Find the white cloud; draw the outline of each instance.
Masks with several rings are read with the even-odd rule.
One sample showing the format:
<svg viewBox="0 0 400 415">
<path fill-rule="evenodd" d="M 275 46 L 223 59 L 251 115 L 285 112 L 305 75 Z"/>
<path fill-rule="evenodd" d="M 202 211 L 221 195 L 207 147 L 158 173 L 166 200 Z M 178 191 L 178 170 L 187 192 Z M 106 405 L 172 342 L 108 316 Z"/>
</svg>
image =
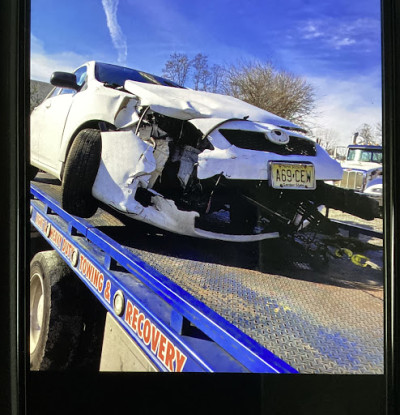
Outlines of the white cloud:
<svg viewBox="0 0 400 415">
<path fill-rule="evenodd" d="M 89 57 L 80 55 L 74 52 L 66 51 L 54 54 L 47 54 L 43 42 L 32 34 L 31 35 L 31 79 L 49 82 L 51 74 L 55 71 L 64 71 L 71 72 L 86 61 L 90 60 Z"/>
<path fill-rule="evenodd" d="M 102 0 L 102 4 L 106 15 L 107 25 L 114 46 L 118 52 L 118 63 L 126 66 L 127 54 L 127 45 L 126 38 L 122 31 L 117 19 L 117 12 L 119 0 Z"/>
<path fill-rule="evenodd" d="M 331 18 L 321 19 L 309 20 L 303 23 L 299 28 L 299 32 L 302 39 L 308 40 L 312 40 L 316 39 L 327 46 L 339 49 L 357 44 L 357 46 L 367 46 L 371 43 L 371 39 L 375 39 L 380 36 L 380 21 L 377 19 L 371 19 L 365 18 L 352 21 L 342 21 L 338 22 L 337 19 Z"/>
<path fill-rule="evenodd" d="M 323 33 L 317 29 L 316 25 L 309 22 L 303 29 L 304 34 L 303 37 L 305 39 L 314 39 L 323 36 Z"/>
<path fill-rule="evenodd" d="M 319 115 L 309 122 L 319 128 L 330 129 L 335 130 L 338 134 L 338 144 L 345 145 L 350 144 L 353 134 L 361 124 L 367 123 L 374 127 L 376 123 L 381 122 L 382 115 L 380 73 L 377 71 L 365 76 L 344 80 L 329 78 L 308 78 L 307 80 L 316 87 L 316 110 Z"/>
<path fill-rule="evenodd" d="M 156 72 L 160 73 L 171 53 L 175 52 L 187 54 L 190 59 L 198 53 L 207 53 L 210 62 L 220 64 L 229 64 L 235 62 L 238 58 L 251 60 L 257 57 L 251 53 L 242 49 L 242 47 L 231 42 L 226 43 L 223 39 L 216 37 L 214 30 L 210 30 L 207 19 L 194 18 L 185 14 L 179 7 L 176 2 L 161 0 L 143 1 L 138 9 L 136 0 L 129 0 L 129 7 L 136 7 L 135 16 L 138 20 L 145 21 L 148 32 L 152 32 L 152 36 L 147 36 L 145 31 L 136 35 L 142 42 L 135 42 L 135 56 L 140 57 L 141 68 L 152 73 Z M 153 51 L 150 55 L 149 50 Z"/>
<path fill-rule="evenodd" d="M 343 38 L 339 38 L 335 36 L 331 39 L 331 42 L 335 48 L 335 49 L 339 49 L 343 46 L 348 46 L 356 43 L 356 41 L 347 37 Z"/>
</svg>

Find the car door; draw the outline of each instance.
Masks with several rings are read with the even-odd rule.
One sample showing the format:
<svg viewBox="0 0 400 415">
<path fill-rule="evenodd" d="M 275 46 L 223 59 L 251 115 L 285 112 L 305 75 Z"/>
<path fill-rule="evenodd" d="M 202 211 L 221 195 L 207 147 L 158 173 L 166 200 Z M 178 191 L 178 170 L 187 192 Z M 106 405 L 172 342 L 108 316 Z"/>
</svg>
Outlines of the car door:
<svg viewBox="0 0 400 415">
<path fill-rule="evenodd" d="M 37 161 L 34 153 L 32 160 L 46 171 L 60 177 L 61 163 L 58 158 L 65 124 L 72 104 L 75 96 L 78 92 L 72 89 L 62 88 L 57 94 L 53 94 L 34 110 L 31 116 L 31 140 L 33 153 L 37 152 Z M 86 79 L 86 74 L 87 68 L 85 66 L 78 69 L 75 73 L 79 85 L 83 85 Z"/>
<path fill-rule="evenodd" d="M 31 126 L 30 127 L 30 155 L 31 163 L 37 164 L 41 166 L 39 151 L 39 147 L 40 137 L 42 130 L 44 120 L 43 119 L 44 110 L 47 106 L 48 101 L 59 94 L 62 89 L 58 87 L 53 89 L 43 102 L 34 108 L 31 114 L 30 119 Z"/>
</svg>

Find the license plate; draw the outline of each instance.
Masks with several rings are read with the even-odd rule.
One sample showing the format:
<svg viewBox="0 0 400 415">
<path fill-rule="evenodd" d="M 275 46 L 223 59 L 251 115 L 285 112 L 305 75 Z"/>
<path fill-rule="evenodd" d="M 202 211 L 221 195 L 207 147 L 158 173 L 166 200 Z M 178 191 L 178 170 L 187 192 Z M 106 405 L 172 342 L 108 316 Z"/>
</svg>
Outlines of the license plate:
<svg viewBox="0 0 400 415">
<path fill-rule="evenodd" d="M 315 170 L 313 164 L 291 163 L 287 163 L 271 162 L 271 184 L 273 188 L 298 189 L 309 189 L 311 190 L 316 188 L 315 175 Z"/>
</svg>

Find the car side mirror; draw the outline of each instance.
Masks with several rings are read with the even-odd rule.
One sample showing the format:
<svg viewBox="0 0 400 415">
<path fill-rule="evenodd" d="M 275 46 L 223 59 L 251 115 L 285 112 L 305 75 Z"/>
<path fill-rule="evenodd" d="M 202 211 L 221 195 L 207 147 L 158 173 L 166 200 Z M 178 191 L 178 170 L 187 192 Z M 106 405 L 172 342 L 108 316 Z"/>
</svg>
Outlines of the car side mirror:
<svg viewBox="0 0 400 415">
<path fill-rule="evenodd" d="M 71 73 L 65 72 L 54 72 L 51 77 L 50 82 L 53 85 L 57 87 L 73 89 L 77 91 L 81 88 L 80 87 L 77 83 L 76 79 L 76 75 Z"/>
</svg>

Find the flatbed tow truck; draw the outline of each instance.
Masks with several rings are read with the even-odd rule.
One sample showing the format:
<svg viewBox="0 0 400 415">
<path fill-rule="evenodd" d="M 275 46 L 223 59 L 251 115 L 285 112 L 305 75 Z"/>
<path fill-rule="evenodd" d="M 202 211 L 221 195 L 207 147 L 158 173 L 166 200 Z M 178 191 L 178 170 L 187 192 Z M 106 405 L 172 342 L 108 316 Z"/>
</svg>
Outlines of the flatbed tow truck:
<svg viewBox="0 0 400 415">
<path fill-rule="evenodd" d="M 78 278 L 107 313 L 102 344 L 100 371 L 229 372 L 288 373 L 383 374 L 383 313 L 382 272 L 379 265 L 371 267 L 362 262 L 370 253 L 354 254 L 348 249 L 336 250 L 341 258 L 331 259 L 323 270 L 317 271 L 299 257 L 293 257 L 287 246 L 276 240 L 261 244 L 226 243 L 173 235 L 119 216 L 105 207 L 100 207 L 93 218 L 83 219 L 70 215 L 60 207 L 60 183 L 56 180 L 40 174 L 31 184 L 31 218 L 33 241 L 46 241 L 47 249 L 71 270 L 69 278 Z M 52 304 L 60 295 L 46 299 L 45 276 L 40 275 L 37 264 L 31 275 L 31 366 L 33 350 L 43 347 L 43 355 L 39 360 L 46 360 L 46 335 L 53 329 L 46 327 L 46 313 L 58 311 Z M 34 258 L 30 266 L 41 257 L 32 243 Z M 376 265 L 382 252 L 374 251 Z"/>
</svg>

